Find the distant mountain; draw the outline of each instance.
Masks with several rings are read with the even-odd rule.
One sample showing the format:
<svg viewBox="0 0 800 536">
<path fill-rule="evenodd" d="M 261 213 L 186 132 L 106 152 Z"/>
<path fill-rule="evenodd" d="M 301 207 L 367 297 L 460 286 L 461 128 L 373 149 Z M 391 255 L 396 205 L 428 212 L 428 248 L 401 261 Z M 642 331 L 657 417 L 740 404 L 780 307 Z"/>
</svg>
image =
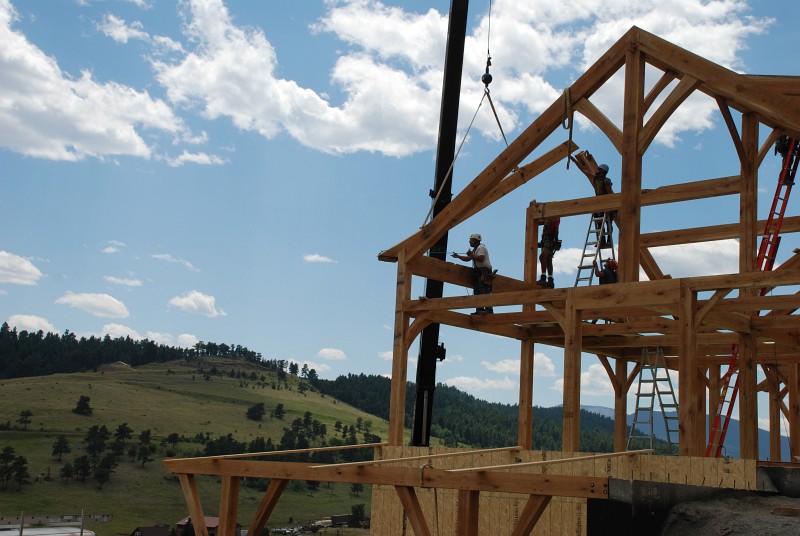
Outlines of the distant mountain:
<svg viewBox="0 0 800 536">
<path fill-rule="evenodd" d="M 734 458 L 738 458 L 740 454 L 740 424 L 738 420 L 731 418 L 726 435 L 723 448 L 723 456 Z M 769 460 L 769 432 L 760 428 L 758 431 L 759 459 Z M 654 415 L 654 438 L 667 442 L 667 436 L 663 416 L 657 408 Z M 613 408 L 598 406 L 581 406 L 582 410 L 610 418 L 613 422 L 614 414 Z M 782 461 L 789 461 L 789 438 L 781 435 L 781 449 Z M 627 416 L 627 425 L 632 426 L 634 416 L 631 414 Z M 669 417 L 676 414 L 668 412 Z"/>
</svg>

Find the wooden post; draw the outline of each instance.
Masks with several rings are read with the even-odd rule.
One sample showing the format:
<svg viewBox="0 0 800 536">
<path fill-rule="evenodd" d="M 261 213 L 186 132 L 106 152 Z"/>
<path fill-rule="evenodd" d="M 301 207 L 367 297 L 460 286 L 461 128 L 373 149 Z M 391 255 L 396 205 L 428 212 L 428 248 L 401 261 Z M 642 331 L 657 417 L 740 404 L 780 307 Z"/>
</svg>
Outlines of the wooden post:
<svg viewBox="0 0 800 536">
<path fill-rule="evenodd" d="M 574 301 L 575 289 L 567 289 L 564 329 L 564 366 L 562 436 L 562 451 L 567 452 L 580 452 L 580 391 L 582 342 L 581 311 L 576 309 Z"/>
<path fill-rule="evenodd" d="M 642 168 L 642 155 L 639 149 L 639 137 L 643 124 L 645 65 L 644 56 L 640 50 L 635 47 L 638 34 L 631 33 L 632 42 L 626 54 L 623 113 L 621 191 L 621 204 L 619 212 L 619 282 L 633 282 L 639 280 L 640 235 Z"/>
<path fill-rule="evenodd" d="M 706 387 L 699 385 L 697 367 L 697 334 L 694 328 L 694 318 L 696 311 L 696 293 L 686 283 L 681 282 L 680 296 L 681 312 L 679 320 L 679 405 L 678 409 L 679 417 L 679 455 L 684 456 L 703 456 L 705 448 L 705 412 L 703 407 L 699 410 L 694 404 L 696 391 Z M 699 417 L 702 427 L 697 426 Z"/>
<path fill-rule="evenodd" d="M 771 461 L 781 461 L 781 425 L 780 414 L 781 408 L 780 385 L 780 381 L 775 371 L 771 367 L 763 366 L 768 389 L 769 405 L 770 458 Z"/>
<path fill-rule="evenodd" d="M 628 371 L 628 362 L 623 359 L 618 358 L 615 362 L 615 378 L 614 385 L 615 389 L 614 404 L 614 451 L 619 452 L 627 450 L 627 399 L 628 383 L 627 379 Z"/>
<path fill-rule="evenodd" d="M 459 490 L 458 495 L 458 505 L 456 534 L 459 536 L 477 536 L 479 525 L 479 512 L 480 492 L 473 490 Z"/>
<path fill-rule="evenodd" d="M 407 376 L 408 348 L 405 342 L 405 333 L 408 327 L 408 318 L 403 309 L 403 303 L 411 297 L 411 274 L 406 263 L 405 251 L 401 250 L 398 254 L 396 290 L 396 304 L 394 334 L 392 376 L 390 400 L 389 431 L 388 443 L 392 446 L 402 446 L 404 439 L 404 426 Z"/>
<path fill-rule="evenodd" d="M 742 115 L 742 137 L 740 211 L 739 272 L 743 273 L 754 272 L 756 267 L 756 221 L 758 174 L 758 119 L 755 113 L 750 112 Z M 741 459 L 758 459 L 757 383 L 756 342 L 754 334 L 741 334 L 739 352 L 739 387 L 740 455 Z M 755 296 L 759 289 L 742 289 L 739 296 Z"/>
<path fill-rule="evenodd" d="M 520 341 L 520 366 L 518 416 L 518 437 L 517 444 L 524 449 L 528 450 L 532 449 L 532 421 L 534 354 L 534 339 Z M 536 268 L 538 264 L 537 256 L 538 250 L 538 221 L 534 216 L 534 209 L 535 201 L 526 210 L 526 223 L 524 269 L 524 282 L 533 284 L 536 279 Z M 523 312 L 529 312 L 535 310 L 535 305 L 527 304 L 523 306 Z"/>
<path fill-rule="evenodd" d="M 706 427 L 708 433 L 706 437 L 707 441 L 712 440 L 709 436 L 711 432 L 716 413 L 718 409 L 719 399 L 721 392 L 721 365 L 715 364 L 709 367 L 707 372 L 708 378 L 708 385 L 709 397 L 707 406 L 708 420 Z"/>
<path fill-rule="evenodd" d="M 222 484 L 220 496 L 220 506 L 219 515 L 218 536 L 235 536 L 238 513 L 238 506 L 240 487 L 240 478 L 236 476 L 226 475 L 222 477 Z"/>
<path fill-rule="evenodd" d="M 208 532 L 196 481 L 194 474 L 186 474 L 182 473 L 178 475 L 181 486 L 187 505 L 189 512 L 189 516 L 194 530 L 195 536 L 208 536 Z"/>
<path fill-rule="evenodd" d="M 794 461 L 794 457 L 800 456 L 800 363 L 796 362 L 788 365 L 788 405 L 789 436 L 790 460 Z"/>
</svg>

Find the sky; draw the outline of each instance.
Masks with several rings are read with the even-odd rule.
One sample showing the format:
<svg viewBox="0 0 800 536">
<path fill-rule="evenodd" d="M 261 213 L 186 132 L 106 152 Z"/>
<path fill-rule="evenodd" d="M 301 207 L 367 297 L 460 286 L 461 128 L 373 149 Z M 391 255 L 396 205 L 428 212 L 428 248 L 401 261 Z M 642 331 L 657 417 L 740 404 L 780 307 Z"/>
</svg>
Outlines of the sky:
<svg viewBox="0 0 800 536">
<path fill-rule="evenodd" d="M 244 0 L 0 0 L 0 225 L 0 319 L 21 330 L 146 339 L 188 348 L 200 341 L 243 345 L 267 358 L 306 363 L 326 379 L 349 373 L 390 374 L 396 265 L 377 261 L 377 255 L 413 233 L 424 223 L 431 204 L 449 3 L 445 0 L 318 0 L 253 2 Z M 634 24 L 739 73 L 798 75 L 800 60 L 788 51 L 800 36 L 798 3 L 790 0 L 495 0 L 470 2 L 459 114 L 458 156 L 454 164 L 454 193 L 458 193 L 505 148 L 505 140 L 512 140 Z M 645 158 L 644 188 L 736 174 L 739 168 L 728 132 L 714 102 L 701 96 L 690 98 L 661 132 Z M 469 234 L 480 231 L 499 273 L 521 278 L 525 209 L 532 199 L 551 201 L 593 195 L 589 184 L 574 166 L 559 165 L 449 233 L 449 250 L 467 251 Z M 447 359 L 438 366 L 437 380 L 492 402 L 517 403 L 519 344 L 501 338 L 442 327 Z M 664 271 L 674 277 L 736 272 L 739 244 L 731 240 L 652 251 Z M 738 221 L 738 197 L 642 210 L 642 233 Z M 534 404 L 548 406 L 561 404 L 562 350 L 542 345 L 536 347 Z M 556 286 L 573 286 L 588 219 L 576 216 L 562 221 L 563 249 L 555 255 Z M 621 160 L 598 130 L 576 115 L 573 141 L 609 165 L 617 187 Z M 583 358 L 583 404 L 613 406 L 612 386 L 596 357 Z M 759 218 L 767 217 L 781 162 L 769 156 L 759 171 Z M 621 78 L 615 77 L 591 100 L 619 125 L 621 121 Z M 498 118 L 482 99 L 487 54 L 492 58 L 490 91 Z M 543 145 L 542 152 L 568 139 L 560 129 Z M 799 246 L 786 236 L 777 263 Z M 409 379 L 415 379 L 416 343 L 410 351 Z M 446 295 L 467 295 L 467 289 L 447 285 Z M 423 281 L 415 281 L 414 295 L 423 295 Z M 766 400 L 759 402 L 760 417 L 766 417 Z"/>
</svg>

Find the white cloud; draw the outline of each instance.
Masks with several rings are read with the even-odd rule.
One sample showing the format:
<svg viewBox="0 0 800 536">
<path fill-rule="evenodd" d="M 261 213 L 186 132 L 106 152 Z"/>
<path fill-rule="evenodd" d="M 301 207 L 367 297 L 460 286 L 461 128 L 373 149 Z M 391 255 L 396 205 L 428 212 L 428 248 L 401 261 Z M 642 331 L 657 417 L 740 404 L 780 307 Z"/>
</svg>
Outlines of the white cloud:
<svg viewBox="0 0 800 536">
<path fill-rule="evenodd" d="M 377 152 L 396 157 L 433 149 L 436 143 L 443 63 L 447 31 L 447 13 L 432 9 L 418 13 L 387 6 L 376 0 L 346 0 L 325 3 L 326 12 L 311 28 L 311 40 L 323 33 L 339 41 L 338 56 L 330 70 L 330 84 L 342 98 L 336 103 L 324 91 L 300 86 L 296 81 L 282 78 L 277 51 L 258 27 L 237 25 L 222 0 L 186 0 L 181 2 L 186 46 L 165 36 L 151 35 L 139 21 L 130 22 L 108 13 L 98 27 L 121 45 L 137 38 L 155 48 L 150 63 L 169 100 L 188 115 L 199 111 L 206 119 L 228 118 L 237 128 L 269 138 L 285 133 L 307 147 L 328 153 Z M 491 16 L 491 43 L 494 104 L 502 126 L 511 137 L 558 97 L 561 88 L 576 78 L 634 24 L 727 67 L 742 67 L 740 55 L 749 36 L 765 32 L 772 21 L 751 16 L 744 1 L 671 0 L 667 1 L 589 0 L 577 4 L 554 0 L 542 0 L 534 6 L 517 0 L 495 0 Z M 0 116 L 0 145 L 29 156 L 71 160 L 120 154 L 149 158 L 153 153 L 140 132 L 141 128 L 176 134 L 187 131 L 184 122 L 165 102 L 116 82 L 97 83 L 87 71 L 77 78 L 61 71 L 56 61 L 12 29 L 16 14 L 7 0 L 0 2 L 0 70 L 6 74 L 0 82 L 0 98 L 12 103 Z M 484 89 L 479 79 L 485 68 L 489 11 L 484 11 L 466 39 L 461 101 L 478 104 Z M 692 97 L 673 116 L 656 140 L 673 146 L 684 132 L 712 128 L 716 104 L 709 99 Z M 613 121 L 622 121 L 621 77 L 616 77 L 592 101 Z M 183 152 L 180 156 L 164 158 L 168 165 L 225 163 L 218 155 Z M 474 130 L 494 140 L 501 137 L 493 114 L 486 109 L 475 118 Z M 460 125 L 468 124 L 475 108 L 462 105 Z M 142 8 L 150 7 L 144 0 L 134 0 Z"/>
<path fill-rule="evenodd" d="M 191 271 L 200 271 L 192 265 L 192 263 L 184 259 L 175 257 L 170 254 L 152 254 L 151 257 L 155 259 L 165 261 L 171 263 L 179 264 L 185 267 Z"/>
<path fill-rule="evenodd" d="M 200 340 L 193 334 L 185 333 L 178 335 L 177 339 L 179 347 L 187 348 L 191 348 L 195 346 Z"/>
<path fill-rule="evenodd" d="M 129 337 L 134 340 L 141 340 L 142 338 L 138 332 L 132 328 L 120 324 L 110 323 L 103 326 L 102 331 L 103 336 L 108 335 L 113 339 Z"/>
<path fill-rule="evenodd" d="M 183 123 L 162 100 L 152 98 L 149 94 L 115 82 L 100 83 L 94 80 L 91 72 L 83 70 L 78 77 L 62 71 L 55 58 L 48 56 L 12 27 L 17 15 L 8 1 L 1 1 L 0 6 L 0 73 L 0 102 L 4 103 L 0 111 L 0 146 L 23 155 L 53 160 L 79 161 L 87 157 L 103 158 L 113 155 L 128 155 L 150 159 L 151 149 L 136 128 L 175 133 L 184 129 Z"/>
<path fill-rule="evenodd" d="M 339 262 L 329 257 L 324 256 L 317 254 L 307 254 L 303 256 L 303 261 L 310 263 L 336 263 Z"/>
<path fill-rule="evenodd" d="M 215 155 L 210 155 L 203 152 L 195 153 L 191 153 L 184 149 L 183 151 L 179 156 L 171 158 L 167 158 L 168 165 L 172 167 L 179 167 L 188 163 L 202 165 L 221 165 L 229 162 L 225 159 Z"/>
<path fill-rule="evenodd" d="M 142 286 L 142 281 L 138 279 L 119 278 L 114 276 L 104 276 L 103 279 L 108 282 L 117 285 L 131 287 L 137 287 Z"/>
<path fill-rule="evenodd" d="M 112 14 L 106 14 L 102 22 L 97 26 L 103 33 L 119 43 L 126 43 L 131 39 L 145 40 L 146 42 L 150 38 L 149 34 L 143 30 L 143 26 L 141 22 L 137 21 L 127 24 L 125 20 L 117 17 Z"/>
<path fill-rule="evenodd" d="M 108 294 L 90 293 L 75 293 L 68 291 L 67 293 L 56 299 L 55 303 L 70 306 L 98 317 L 107 318 L 127 318 L 129 314 L 128 310 L 122 302 Z"/>
<path fill-rule="evenodd" d="M 507 377 L 500 380 L 492 379 L 483 379 L 474 377 L 460 376 L 443 380 L 444 384 L 467 391 L 485 390 L 489 389 L 510 390 L 517 389 L 518 384 L 514 381 Z"/>
<path fill-rule="evenodd" d="M 588 367 L 588 370 L 581 373 L 581 395 L 593 396 L 614 397 L 614 391 L 613 386 L 604 367 L 599 364 L 593 364 Z M 563 393 L 564 378 L 555 381 L 553 385 L 552 389 Z"/>
<path fill-rule="evenodd" d="M 9 283 L 23 285 L 36 285 L 38 281 L 42 276 L 41 271 L 28 260 L 15 254 L 0 250 L 0 283 Z"/>
<path fill-rule="evenodd" d="M 194 0 L 188 3 L 187 36 L 197 47 L 174 63 L 156 61 L 153 68 L 174 103 L 198 105 L 208 118 L 227 117 L 239 128 L 270 138 L 284 131 L 304 145 L 329 153 L 376 152 L 398 156 L 431 149 L 435 144 L 448 14 L 436 12 L 412 13 L 374 1 L 355 0 L 329 3 L 329 9 L 311 31 L 331 34 L 348 45 L 331 70 L 331 82 L 343 92 L 343 103 L 336 105 L 325 96 L 276 76 L 279 56 L 260 29 L 236 27 L 221 0 Z M 580 9 L 572 9 L 559 0 L 540 1 L 534 9 L 515 0 L 497 0 L 492 11 L 494 102 L 501 122 L 509 133 L 522 126 L 559 96 L 560 91 L 545 78 L 567 74 L 565 81 L 583 72 L 634 24 L 724 65 L 736 66 L 747 36 L 765 31 L 770 21 L 748 17 L 745 3 L 732 1 L 709 3 L 699 0 L 677 0 L 631 4 L 628 0 L 590 1 Z M 484 13 L 478 26 L 466 39 L 462 102 L 478 103 L 484 88 L 477 79 L 484 70 L 488 16 Z M 675 144 L 681 132 L 711 128 L 713 101 L 691 98 L 658 136 L 662 143 Z M 622 108 L 620 91 L 599 92 L 595 101 L 611 120 L 621 121 Z M 485 113 L 477 115 L 475 129 L 495 140 L 500 136 L 493 114 Z M 460 111 L 465 125 L 474 111 L 465 105 Z M 622 81 L 612 80 L 610 86 L 618 86 Z"/>
<path fill-rule="evenodd" d="M 482 360 L 481 365 L 488 370 L 501 374 L 513 374 L 518 376 L 520 372 L 520 363 L 519 359 L 505 359 L 492 363 Z M 555 375 L 555 367 L 552 360 L 546 355 L 540 352 L 534 353 L 534 376 L 541 376 L 550 377 Z"/>
<path fill-rule="evenodd" d="M 226 316 L 226 313 L 221 309 L 217 309 L 214 296 L 207 295 L 195 290 L 192 290 L 169 300 L 168 306 L 174 307 L 187 313 L 205 316 L 212 318 L 220 316 Z"/>
<path fill-rule="evenodd" d="M 392 361 L 393 357 L 393 351 L 389 350 L 391 351 L 383 351 L 378 353 L 378 357 L 383 360 L 388 361 Z"/>
<path fill-rule="evenodd" d="M 25 330 L 29 332 L 34 333 L 39 331 L 57 333 L 56 329 L 47 319 L 34 315 L 27 315 L 18 314 L 9 316 L 7 323 L 12 327 L 16 327 L 18 331 Z"/>
<path fill-rule="evenodd" d="M 109 240 L 107 246 L 100 251 L 107 254 L 111 254 L 119 252 L 122 248 L 126 247 L 126 244 L 122 242 L 114 240 Z"/>
<path fill-rule="evenodd" d="M 175 346 L 175 340 L 174 336 L 168 333 L 163 333 L 151 331 L 146 331 L 146 337 L 147 339 L 154 342 L 158 344 L 169 346 Z"/>
<path fill-rule="evenodd" d="M 673 278 L 703 275 L 715 275 L 738 272 L 739 242 L 734 239 L 651 248 L 651 253 L 665 274 L 670 274 Z"/>
<path fill-rule="evenodd" d="M 316 363 L 308 360 L 304 360 L 301 364 L 301 369 L 303 364 L 308 365 L 309 369 L 313 369 L 319 374 L 331 371 L 331 366 L 325 363 Z"/>
<path fill-rule="evenodd" d="M 317 357 L 327 360 L 343 360 L 348 359 L 344 351 L 336 348 L 323 348 L 318 352 Z"/>
</svg>

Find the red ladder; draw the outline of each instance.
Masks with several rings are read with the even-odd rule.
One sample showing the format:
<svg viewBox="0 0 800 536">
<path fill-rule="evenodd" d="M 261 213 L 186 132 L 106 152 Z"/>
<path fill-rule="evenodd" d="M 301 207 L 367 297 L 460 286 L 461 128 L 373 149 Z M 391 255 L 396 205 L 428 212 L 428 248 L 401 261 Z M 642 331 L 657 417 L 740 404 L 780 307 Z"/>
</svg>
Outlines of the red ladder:
<svg viewBox="0 0 800 536">
<path fill-rule="evenodd" d="M 800 142 L 792 138 L 788 138 L 787 149 L 783 157 L 783 165 L 780 172 L 776 191 L 759 248 L 757 259 L 757 271 L 772 271 L 780 242 L 780 231 L 789 197 L 794 181 L 799 162 Z M 732 411 L 738 392 L 738 345 L 734 344 L 728 370 L 722 378 L 722 386 L 717 409 L 709 436 L 709 440 L 706 451 L 706 457 L 720 457 Z M 768 292 L 769 288 L 762 288 L 760 292 L 762 296 Z"/>
</svg>

